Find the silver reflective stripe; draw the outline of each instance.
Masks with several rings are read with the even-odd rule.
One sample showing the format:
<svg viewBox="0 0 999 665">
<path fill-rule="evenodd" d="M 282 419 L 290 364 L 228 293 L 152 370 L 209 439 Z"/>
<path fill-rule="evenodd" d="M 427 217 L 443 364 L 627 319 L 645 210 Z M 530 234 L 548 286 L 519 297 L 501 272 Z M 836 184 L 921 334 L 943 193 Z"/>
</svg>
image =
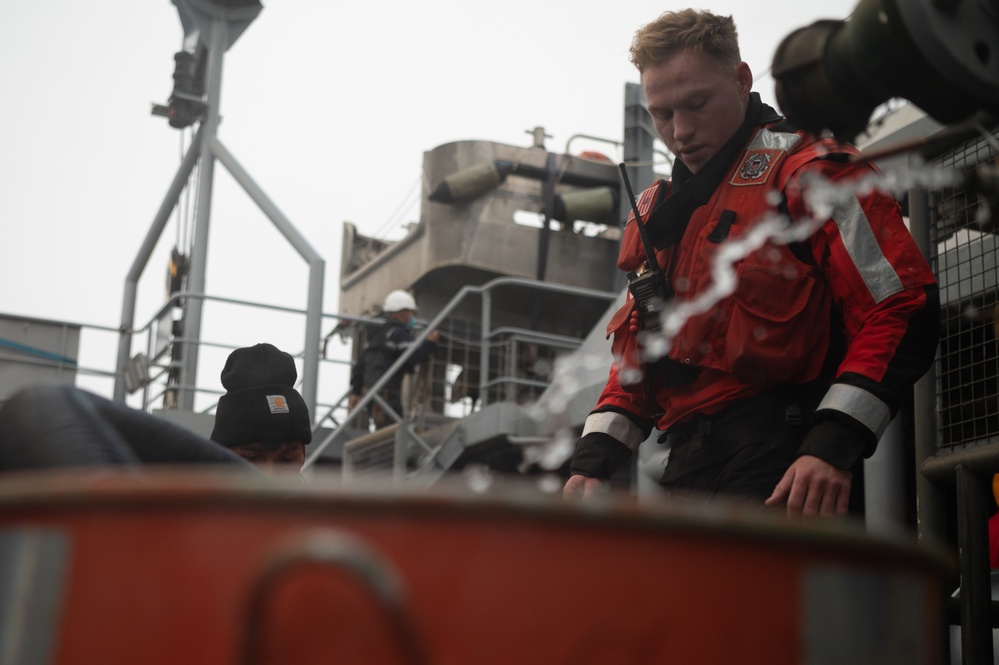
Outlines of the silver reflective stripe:
<svg viewBox="0 0 999 665">
<path fill-rule="evenodd" d="M 66 535 L 56 530 L 29 529 L 0 529 L 0 664 L 35 665 L 47 665 L 52 662 L 59 640 L 59 620 L 68 565 L 69 543 Z"/>
<path fill-rule="evenodd" d="M 801 137 L 795 133 L 777 132 L 773 132 L 767 129 L 763 129 L 756 134 L 747 149 L 752 150 L 765 149 L 789 151 L 793 148 L 801 141 Z"/>
<path fill-rule="evenodd" d="M 844 560 L 836 566 L 809 561 L 800 573 L 801 594 L 799 663 L 803 665 L 827 665 L 833 663 L 869 663 L 919 665 L 937 662 L 934 637 L 926 628 L 938 621 L 926 599 L 933 591 L 935 581 L 928 568 L 894 571 L 886 564 L 878 564 L 869 554 L 866 559 L 857 563 Z"/>
<path fill-rule="evenodd" d="M 817 410 L 828 409 L 840 411 L 856 419 L 872 431 L 879 440 L 890 423 L 891 419 L 890 407 L 870 392 L 854 386 L 836 383 L 832 385 L 819 405 Z"/>
<path fill-rule="evenodd" d="M 838 228 L 846 250 L 853 261 L 876 303 L 880 303 L 890 296 L 903 290 L 903 285 L 893 267 L 882 252 L 873 232 L 868 219 L 855 195 L 835 201 L 832 212 L 832 217 Z"/>
<path fill-rule="evenodd" d="M 642 430 L 628 418 L 620 414 L 609 412 L 591 413 L 586 419 L 582 435 L 594 432 L 598 432 L 607 434 L 634 451 L 646 438 Z"/>
</svg>

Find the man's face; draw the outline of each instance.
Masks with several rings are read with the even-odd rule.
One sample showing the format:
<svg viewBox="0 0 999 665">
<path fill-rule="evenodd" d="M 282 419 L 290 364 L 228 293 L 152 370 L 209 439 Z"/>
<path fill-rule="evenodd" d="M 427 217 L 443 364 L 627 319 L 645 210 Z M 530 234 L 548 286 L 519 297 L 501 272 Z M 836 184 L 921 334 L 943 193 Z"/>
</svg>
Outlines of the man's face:
<svg viewBox="0 0 999 665">
<path fill-rule="evenodd" d="M 647 67 L 641 76 L 642 85 L 655 128 L 669 150 L 689 168 L 695 174 L 737 131 L 744 119 L 753 78 L 747 64 L 729 65 L 702 53 L 685 49 L 676 53 L 661 63 Z"/>
<path fill-rule="evenodd" d="M 412 310 L 400 310 L 394 314 L 396 318 L 404 324 L 408 324 L 411 320 L 415 318 L 415 312 Z"/>
<path fill-rule="evenodd" d="M 250 443 L 231 446 L 230 450 L 269 474 L 291 471 L 300 472 L 305 460 L 305 443 L 298 441 L 291 441 L 282 443 Z"/>
</svg>

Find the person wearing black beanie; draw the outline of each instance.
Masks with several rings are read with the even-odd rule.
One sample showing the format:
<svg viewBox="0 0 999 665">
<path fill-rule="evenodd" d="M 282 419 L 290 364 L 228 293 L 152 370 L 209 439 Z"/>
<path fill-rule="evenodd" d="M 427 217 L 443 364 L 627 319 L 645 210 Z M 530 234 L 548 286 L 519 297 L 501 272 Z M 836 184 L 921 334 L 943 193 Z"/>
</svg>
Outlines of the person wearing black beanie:
<svg viewBox="0 0 999 665">
<path fill-rule="evenodd" d="M 305 460 L 305 446 L 312 441 L 311 418 L 304 400 L 294 387 L 298 375 L 293 356 L 267 343 L 260 343 L 253 346 L 236 349 L 229 356 L 221 373 L 221 383 L 227 391 L 219 400 L 216 410 L 214 428 L 210 438 L 266 471 L 270 472 L 285 469 L 299 471 Z"/>
</svg>

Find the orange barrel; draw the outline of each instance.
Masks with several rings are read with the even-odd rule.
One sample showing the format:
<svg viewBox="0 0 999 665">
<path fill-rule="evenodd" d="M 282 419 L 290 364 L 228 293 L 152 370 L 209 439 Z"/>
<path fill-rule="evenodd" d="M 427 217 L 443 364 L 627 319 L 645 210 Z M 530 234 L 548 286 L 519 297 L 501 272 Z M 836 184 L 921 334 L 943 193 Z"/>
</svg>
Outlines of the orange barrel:
<svg viewBox="0 0 999 665">
<path fill-rule="evenodd" d="M 438 665 L 629 663 L 852 664 L 864 662 L 937 665 L 944 662 L 947 633 L 943 610 L 951 558 L 902 539 L 871 538 L 850 522 L 787 522 L 780 516 L 738 504 L 716 502 L 653 508 L 616 495 L 581 506 L 518 485 L 483 495 L 449 485 L 418 493 L 381 488 L 347 489 L 321 477 L 310 485 L 256 478 L 233 472 L 171 471 L 9 474 L 0 481 L 0 662 L 22 665 L 177 665 L 357 663 L 430 663 Z"/>
</svg>

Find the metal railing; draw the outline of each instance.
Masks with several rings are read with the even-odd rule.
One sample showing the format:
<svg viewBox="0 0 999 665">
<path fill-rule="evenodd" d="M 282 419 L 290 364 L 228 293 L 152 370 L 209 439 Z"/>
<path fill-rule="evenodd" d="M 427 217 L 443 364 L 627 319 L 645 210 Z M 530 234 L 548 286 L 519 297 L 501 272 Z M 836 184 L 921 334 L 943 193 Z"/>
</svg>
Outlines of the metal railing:
<svg viewBox="0 0 999 665">
<path fill-rule="evenodd" d="M 515 354 L 514 344 L 524 341 L 569 351 L 579 345 L 583 340 L 512 327 L 492 328 L 492 293 L 498 289 L 513 286 L 568 295 L 577 298 L 587 298 L 613 302 L 620 294 L 514 277 L 500 277 L 480 286 L 464 286 L 427 325 L 414 342 L 385 372 L 357 402 L 340 425 L 332 430 L 310 453 L 303 470 L 307 471 L 316 464 L 326 448 L 345 439 L 348 432 L 347 424 L 363 417 L 369 405 L 376 401 L 385 406 L 378 394 L 396 373 L 400 371 L 432 331 L 447 327 L 448 320 L 468 298 L 481 297 L 481 313 L 477 354 L 479 362 L 478 373 L 478 409 L 496 399 L 495 389 L 503 386 L 505 395 L 510 395 L 511 387 L 524 386 L 541 390 L 547 385 L 546 381 L 503 373 L 502 363 L 492 364 L 493 358 L 505 360 L 508 372 Z M 399 469 L 405 467 L 407 461 L 398 459 L 414 447 L 433 461 L 434 447 L 426 441 L 411 423 L 404 420 L 401 414 L 391 413 L 391 420 L 399 426 L 390 436 L 373 436 L 352 446 L 345 446 L 343 470 L 349 474 L 357 471 L 356 457 L 363 455 L 387 460 L 386 450 L 392 448 L 391 464 L 386 464 L 384 470 L 399 474 Z M 382 451 L 381 456 L 373 451 L 378 446 Z"/>
<path fill-rule="evenodd" d="M 962 662 L 978 664 L 993 663 L 993 628 L 999 621 L 991 596 L 988 525 L 992 479 L 999 469 L 999 308 L 999 245 L 997 241 L 996 210 L 991 210 L 991 226 L 981 224 L 981 202 L 977 193 L 962 185 L 928 192 L 921 189 L 911 190 L 909 204 L 913 236 L 923 244 L 938 280 L 941 296 L 941 338 L 936 363 L 917 385 L 915 392 L 915 426 L 919 538 L 947 542 L 956 538 L 960 596 L 956 607 L 950 607 L 950 621 L 961 626 Z M 985 164 L 996 164 L 999 132 L 995 129 L 948 148 L 933 160 L 934 166 L 964 171 Z"/>
<path fill-rule="evenodd" d="M 0 334 L 0 364 L 11 370 L 3 373 L 4 381 L 0 391 L 0 403 L 23 387 L 33 383 L 50 382 L 75 383 L 92 392 L 109 395 L 116 375 L 111 362 L 106 366 L 93 363 L 93 358 L 102 354 L 93 352 L 103 347 L 112 355 L 119 329 L 113 327 L 86 323 L 44 320 L 4 313 L 2 319 L 9 324 L 14 323 L 30 332 L 31 337 L 18 336 L 12 340 Z M 50 332 L 61 331 L 53 336 L 42 335 L 36 339 L 37 329 Z"/>
<path fill-rule="evenodd" d="M 500 288 L 515 287 L 564 295 L 573 298 L 612 302 L 619 294 L 520 278 L 503 277 L 482 286 L 465 286 L 419 334 L 416 342 L 422 342 L 430 330 L 472 332 L 462 337 L 443 336 L 437 357 L 420 372 L 418 388 L 422 399 L 404 414 L 395 413 L 378 394 L 385 381 L 408 360 L 406 353 L 353 409 L 348 409 L 350 354 L 346 344 L 343 354 L 318 359 L 321 366 L 335 369 L 334 376 L 320 370 L 317 403 L 312 406 L 314 445 L 306 467 L 313 466 L 333 441 L 360 438 L 342 456 L 346 467 L 359 476 L 365 466 L 400 475 L 413 451 L 430 459 L 435 443 L 426 441 L 425 430 L 462 418 L 490 403 L 505 401 L 531 402 L 549 386 L 549 371 L 560 354 L 569 353 L 579 346 L 581 338 L 510 326 L 492 327 L 492 294 Z M 201 338 L 195 344 L 172 327 L 172 316 L 185 298 L 202 298 L 209 320 L 219 307 L 244 309 L 251 328 L 261 330 L 258 341 L 270 341 L 305 363 L 304 351 L 268 337 L 260 323 L 283 317 L 305 320 L 306 310 L 222 297 L 181 292 L 173 294 L 142 326 L 126 332 L 134 340 L 130 360 L 121 371 L 112 367 L 116 364 L 114 344 L 123 332 L 114 327 L 72 323 L 86 334 L 103 334 L 107 365 L 77 365 L 71 368 L 77 377 L 94 377 L 105 384 L 85 386 L 92 391 L 112 399 L 117 386 L 126 382 L 125 372 L 133 373 L 125 399 L 129 405 L 146 411 L 186 411 L 172 395 L 185 390 L 197 396 L 197 406 L 191 413 L 212 414 L 223 391 L 217 381 L 228 353 L 241 345 Z M 199 353 L 216 352 L 213 361 L 200 363 L 210 378 L 201 377 L 193 384 L 180 384 L 176 370 L 183 360 L 173 352 L 193 349 Z M 359 420 L 371 403 L 379 403 L 396 425 L 393 436 L 358 436 L 370 432 Z M 476 325 L 452 318 L 454 311 L 470 298 L 482 298 L 481 318 Z M 338 324 L 379 325 L 380 320 L 323 313 L 324 327 L 333 330 L 327 338 L 343 327 Z M 8 361 L 54 367 L 57 360 L 9 354 Z M 299 326 L 291 322 L 280 326 L 288 339 L 299 340 Z M 457 367 L 473 370 L 460 377 L 448 376 L 447 369 Z M 227 309 L 222 318 L 240 318 Z M 84 339 L 80 355 L 89 355 Z"/>
<path fill-rule="evenodd" d="M 121 370 L 116 367 L 115 347 L 122 332 L 119 328 L 81 323 L 65 323 L 81 330 L 79 361 L 71 365 L 62 360 L 0 349 L 0 360 L 29 367 L 34 366 L 47 370 L 63 368 L 74 374 L 74 382 L 80 387 L 110 399 L 114 398 L 117 386 L 131 383 L 122 400 L 131 406 L 145 411 L 164 410 L 181 410 L 171 395 L 182 390 L 190 391 L 199 398 L 194 413 L 212 413 L 222 392 L 217 382 L 227 354 L 241 345 L 200 339 L 191 347 L 191 339 L 162 328 L 184 298 L 201 298 L 209 306 L 222 306 L 246 310 L 245 318 L 258 335 L 251 343 L 270 341 L 305 365 L 305 350 L 290 345 L 303 337 L 299 334 L 307 314 L 306 310 L 221 297 L 176 292 L 140 327 L 127 331 L 133 342 L 129 361 Z M 327 423 L 339 424 L 346 413 L 346 395 L 342 387 L 347 384 L 350 362 L 349 355 L 319 357 L 317 376 L 333 373 L 320 381 L 315 404 L 309 405 L 311 414 L 323 414 L 314 418 L 314 435 Z M 178 349 L 192 349 L 196 352 L 217 351 L 217 357 L 210 363 L 203 363 L 204 371 L 210 378 L 202 378 L 193 384 L 182 384 L 173 380 L 182 360 L 172 353 Z M 323 313 L 324 326 L 334 326 L 341 322 L 374 323 L 369 319 Z M 293 321 L 283 326 L 275 323 L 276 314 L 302 320 L 299 326 Z M 277 340 L 266 331 L 279 328 L 283 331 L 282 340 Z M 99 363 L 100 358 L 108 358 L 106 363 Z M 297 387 L 301 391 L 301 375 Z M 85 358 L 98 361 L 84 362 Z"/>
</svg>

